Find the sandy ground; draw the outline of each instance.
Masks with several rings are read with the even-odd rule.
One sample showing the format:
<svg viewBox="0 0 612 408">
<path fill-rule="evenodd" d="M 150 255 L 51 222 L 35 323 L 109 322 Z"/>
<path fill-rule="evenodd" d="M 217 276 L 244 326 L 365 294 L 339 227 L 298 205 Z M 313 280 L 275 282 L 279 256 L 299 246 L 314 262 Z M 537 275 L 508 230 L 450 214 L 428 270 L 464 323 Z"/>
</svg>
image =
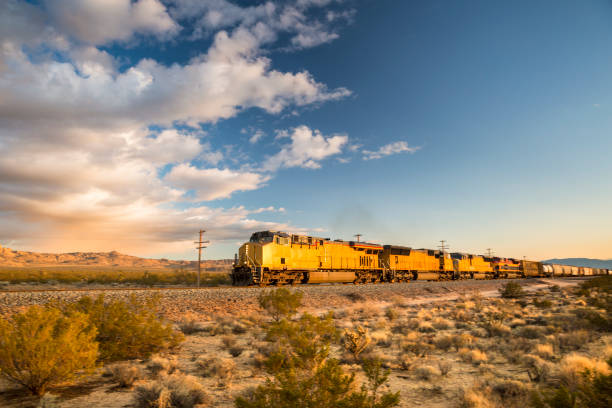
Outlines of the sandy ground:
<svg viewBox="0 0 612 408">
<path fill-rule="evenodd" d="M 236 369 L 231 387 L 220 386 L 216 378 L 199 376 L 198 380 L 206 387 L 214 407 L 231 407 L 235 397 L 250 387 L 263 383 L 266 374 L 254 367 L 253 360 L 262 345 L 262 333 L 247 317 L 257 311 L 257 297 L 263 289 L 257 288 L 210 288 L 205 289 L 149 290 L 126 291 L 109 289 L 104 291 L 105 297 L 120 298 L 131 295 L 146 296 L 153 292 L 161 294 L 161 311 L 171 320 L 178 321 L 186 314 L 197 317 L 203 327 L 218 325 L 220 320 L 243 324 L 250 328 L 246 334 L 236 336 L 238 345 L 244 346 L 243 354 L 232 358 L 223 344 L 222 335 L 213 335 L 205 331 L 189 335 L 179 351 L 168 357 L 177 359 L 178 369 L 182 372 L 198 376 L 197 357 L 210 356 L 234 361 Z M 392 306 L 408 317 L 417 316 L 421 319 L 451 318 L 452 311 L 461 307 L 471 295 L 475 295 L 483 299 L 485 307 L 499 296 L 498 289 L 505 281 L 459 281 L 455 282 L 414 282 L 406 284 L 352 285 L 326 285 L 298 287 L 304 294 L 302 310 L 317 313 L 333 310 L 346 316 L 336 323 L 341 327 L 353 327 L 359 324 L 368 327 L 373 338 L 380 340 L 392 336 L 390 330 L 394 323 L 385 319 L 385 308 Z M 376 353 L 386 359 L 392 370 L 388 389 L 401 391 L 401 407 L 421 406 L 432 407 L 456 406 L 465 389 L 485 377 L 529 382 L 526 370 L 509 363 L 503 355 L 491 352 L 485 364 L 477 365 L 464 361 L 455 353 L 437 351 L 416 360 L 415 367 L 428 366 L 434 368 L 434 378 L 422 379 L 413 370 L 402 370 L 397 367 L 398 350 L 393 345 L 376 347 Z M 75 385 L 67 385 L 50 391 L 59 397 L 55 405 L 63 408 L 92 407 L 133 407 L 133 389 L 119 389 L 111 377 L 104 375 L 105 368 L 101 368 L 97 374 Z M 98 295 L 98 291 L 56 291 L 52 292 L 30 292 L 0 293 L 0 310 L 9 313 L 29 305 L 42 303 L 55 299 L 74 300 L 84 295 Z M 38 400 L 2 381 L 0 385 L 0 406 L 20 408 L 36 406 Z M 577 285 L 582 279 L 532 279 L 518 281 L 528 292 L 541 291 L 556 285 L 562 288 Z M 585 346 L 584 353 L 597 354 L 610 342 L 609 338 L 602 337 Z M 356 373 L 358 381 L 363 377 L 358 365 L 345 361 L 345 371 Z M 494 347 L 497 339 L 479 339 L 478 348 Z M 452 367 L 450 373 L 443 377 L 437 367 L 446 362 Z M 341 346 L 335 345 L 332 354 L 342 359 Z M 132 361 L 146 373 L 146 361 Z M 153 376 L 149 373 L 135 385 L 151 380 Z M 462 330 L 452 326 L 444 332 L 458 333 Z"/>
</svg>

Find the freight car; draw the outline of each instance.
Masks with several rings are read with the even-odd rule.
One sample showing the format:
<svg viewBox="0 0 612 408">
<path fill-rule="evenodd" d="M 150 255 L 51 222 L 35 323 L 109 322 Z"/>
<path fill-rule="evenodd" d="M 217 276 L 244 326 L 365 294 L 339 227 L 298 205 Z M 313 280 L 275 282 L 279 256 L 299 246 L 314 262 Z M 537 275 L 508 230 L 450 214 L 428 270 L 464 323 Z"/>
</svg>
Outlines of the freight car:
<svg viewBox="0 0 612 408">
<path fill-rule="evenodd" d="M 501 278 L 550 277 L 607 274 L 608 270 L 542 263 L 532 261 L 458 253 L 451 254 L 439 250 L 421 249 L 392 245 L 380 245 L 366 242 L 337 240 L 275 231 L 261 231 L 253 234 L 248 242 L 242 245 L 236 255 L 231 277 L 234 285 L 272 285 L 320 283 L 363 283 L 404 282 L 412 280 L 496 279 Z"/>
</svg>

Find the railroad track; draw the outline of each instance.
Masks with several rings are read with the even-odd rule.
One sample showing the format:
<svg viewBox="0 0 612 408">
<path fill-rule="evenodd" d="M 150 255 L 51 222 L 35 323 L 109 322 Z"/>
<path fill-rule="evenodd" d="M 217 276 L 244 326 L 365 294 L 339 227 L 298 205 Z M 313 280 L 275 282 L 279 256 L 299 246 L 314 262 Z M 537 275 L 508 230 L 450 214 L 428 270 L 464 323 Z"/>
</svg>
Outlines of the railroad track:
<svg viewBox="0 0 612 408">
<path fill-rule="evenodd" d="M 229 285 L 225 286 L 203 286 L 202 287 L 188 286 L 158 287 L 107 287 L 85 288 L 81 287 L 75 288 L 48 288 L 26 289 L 0 289 L 0 294 L 5 293 L 29 293 L 52 292 L 97 292 L 120 291 L 169 291 L 192 290 L 210 290 L 233 289 L 237 289 L 260 288 L 257 286 L 233 286 Z M 474 280 L 457 280 L 455 281 L 423 281 L 405 282 L 410 285 L 431 284 L 447 284 L 450 282 L 465 282 Z M 352 286 L 351 284 L 339 283 L 331 283 L 327 284 L 315 284 L 291 286 L 293 288 L 332 286 Z M 516 278 L 514 279 L 475 280 L 474 282 L 499 281 L 525 281 L 532 282 L 536 280 L 544 278 Z M 589 276 L 578 276 L 574 277 L 545 278 L 549 280 L 563 279 L 564 280 L 586 280 L 593 277 Z M 395 283 L 376 283 L 360 284 L 355 286 L 361 287 L 364 286 L 378 286 L 395 285 Z M 276 286 L 268 286 L 264 288 L 273 288 Z"/>
</svg>

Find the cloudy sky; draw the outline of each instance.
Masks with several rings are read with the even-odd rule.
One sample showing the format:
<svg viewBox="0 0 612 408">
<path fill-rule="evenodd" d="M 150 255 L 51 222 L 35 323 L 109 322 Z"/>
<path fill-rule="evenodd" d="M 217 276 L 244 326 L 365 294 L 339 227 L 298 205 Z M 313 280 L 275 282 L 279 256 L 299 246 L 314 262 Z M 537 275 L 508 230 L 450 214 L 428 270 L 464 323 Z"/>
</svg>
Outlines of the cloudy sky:
<svg viewBox="0 0 612 408">
<path fill-rule="evenodd" d="M 193 241 L 202 227 L 212 243 L 207 258 L 230 257 L 254 230 L 277 229 L 347 239 L 359 232 L 369 241 L 433 248 L 444 238 L 453 250 L 481 253 L 490 246 L 499 255 L 535 258 L 580 256 L 612 258 L 612 10 L 610 1 L 467 1 L 301 0 L 264 2 L 217 0 L 6 0 L 0 7 L 0 244 L 17 249 L 44 251 L 115 250 L 136 255 L 194 259 Z"/>
</svg>

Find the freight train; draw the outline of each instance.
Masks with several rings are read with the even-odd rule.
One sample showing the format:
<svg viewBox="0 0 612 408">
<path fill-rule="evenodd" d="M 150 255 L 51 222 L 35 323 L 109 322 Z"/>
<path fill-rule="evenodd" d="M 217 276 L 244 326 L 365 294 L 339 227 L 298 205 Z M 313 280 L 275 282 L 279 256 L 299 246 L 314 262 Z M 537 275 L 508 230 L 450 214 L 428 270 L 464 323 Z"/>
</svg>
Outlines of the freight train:
<svg viewBox="0 0 612 408">
<path fill-rule="evenodd" d="M 576 276 L 612 274 L 612 270 L 561 265 L 545 264 L 540 262 L 460 253 L 449 253 L 441 250 L 421 249 L 392 245 L 384 245 L 355 241 L 332 240 L 324 238 L 273 231 L 254 232 L 249 241 L 241 246 L 235 257 L 231 278 L 234 286 L 257 285 L 261 286 L 321 283 L 366 283 L 405 282 L 414 280 L 498 279 L 507 278 Z"/>
</svg>

